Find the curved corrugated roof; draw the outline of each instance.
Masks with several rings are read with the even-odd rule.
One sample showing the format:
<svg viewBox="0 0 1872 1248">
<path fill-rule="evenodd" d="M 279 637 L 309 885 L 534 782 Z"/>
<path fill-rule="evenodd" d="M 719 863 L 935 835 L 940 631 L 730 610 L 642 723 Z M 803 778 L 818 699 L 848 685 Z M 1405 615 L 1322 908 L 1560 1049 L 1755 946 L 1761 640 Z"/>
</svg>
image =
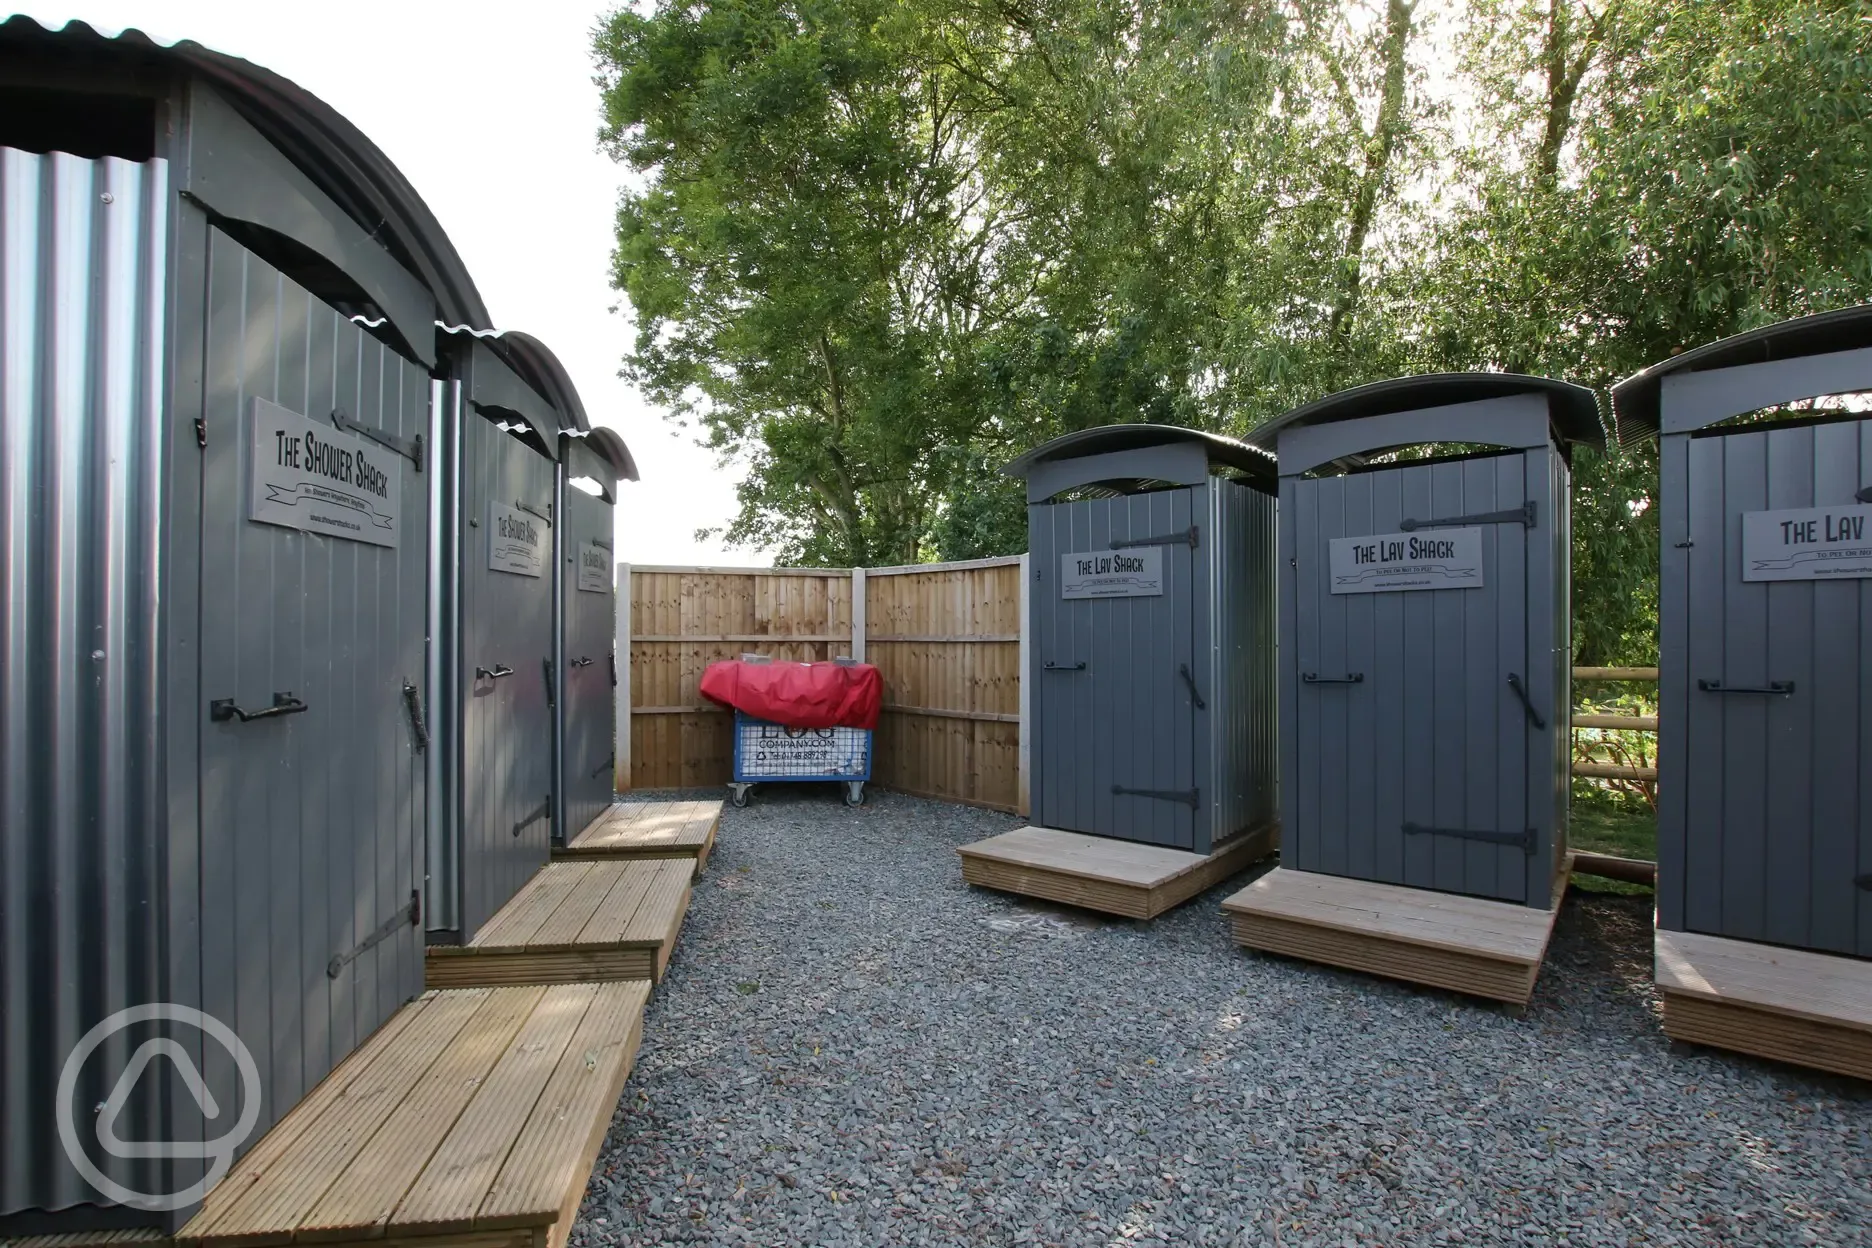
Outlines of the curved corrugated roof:
<svg viewBox="0 0 1872 1248">
<path fill-rule="evenodd" d="M 490 323 L 488 312 L 459 254 L 412 184 L 371 140 L 324 101 L 275 72 L 187 40 L 164 43 L 134 28 L 111 34 L 77 20 L 55 28 L 18 14 L 0 24 L 0 39 L 25 44 L 54 45 L 185 68 L 209 80 L 238 112 L 342 210 L 370 234 L 434 294 L 441 320 L 486 328 Z"/>
<path fill-rule="evenodd" d="M 594 430 L 582 441 L 609 465 L 615 480 L 637 482 L 640 478 L 633 457 L 621 435 L 608 428 L 601 427 Z"/>
<path fill-rule="evenodd" d="M 1178 426 L 1142 423 L 1120 423 L 1080 430 L 1057 437 L 1013 459 L 1001 470 L 1005 475 L 1024 478 L 1039 464 L 1094 455 L 1135 450 L 1176 443 L 1201 443 L 1211 464 L 1232 468 L 1271 487 L 1275 479 L 1275 461 L 1267 452 L 1232 438 Z"/>
<path fill-rule="evenodd" d="M 1740 333 L 1683 353 L 1644 369 L 1612 387 L 1612 398 L 1619 443 L 1627 446 L 1657 435 L 1660 427 L 1661 379 L 1674 373 L 1702 371 L 1823 354 L 1872 346 L 1872 303 L 1792 319 Z"/>
<path fill-rule="evenodd" d="M 1546 394 L 1551 424 L 1562 441 L 1603 448 L 1606 440 L 1593 390 L 1556 379 L 1507 373 L 1471 372 L 1427 374 L 1389 379 L 1341 391 L 1292 410 L 1262 424 L 1247 435 L 1248 443 L 1272 451 L 1280 432 L 1287 429 L 1526 394 Z"/>
</svg>

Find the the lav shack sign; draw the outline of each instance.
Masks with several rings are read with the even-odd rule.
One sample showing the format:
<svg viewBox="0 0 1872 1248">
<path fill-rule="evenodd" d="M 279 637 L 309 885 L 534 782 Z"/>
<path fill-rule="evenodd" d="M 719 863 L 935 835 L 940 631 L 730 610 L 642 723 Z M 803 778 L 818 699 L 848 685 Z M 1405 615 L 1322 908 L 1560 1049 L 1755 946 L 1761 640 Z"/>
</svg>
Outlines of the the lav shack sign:
<svg viewBox="0 0 1872 1248">
<path fill-rule="evenodd" d="M 1872 505 L 1843 505 L 1837 507 L 1743 513 L 1742 539 L 1743 581 L 1768 581 L 1872 578 Z"/>
<path fill-rule="evenodd" d="M 543 576 L 547 550 L 551 542 L 549 525 L 542 518 L 508 504 L 489 501 L 489 567 L 494 570 L 534 577 Z"/>
<path fill-rule="evenodd" d="M 1478 588 L 1484 585 L 1481 528 L 1472 527 L 1430 531 L 1419 534 L 1396 533 L 1331 539 L 1328 547 L 1332 594 L 1348 594 L 1458 588 Z"/>
<path fill-rule="evenodd" d="M 1162 549 L 1146 547 L 1130 550 L 1062 555 L 1061 594 L 1062 599 L 1083 599 L 1117 597 L 1161 596 L 1163 592 Z"/>
<path fill-rule="evenodd" d="M 579 591 L 602 593 L 612 589 L 612 575 L 609 550 L 595 542 L 587 542 L 580 546 L 577 585 Z"/>
<path fill-rule="evenodd" d="M 400 531 L 400 462 L 394 453 L 261 398 L 253 399 L 250 429 L 252 445 L 250 515 L 251 520 L 391 548 L 398 546 Z"/>
</svg>

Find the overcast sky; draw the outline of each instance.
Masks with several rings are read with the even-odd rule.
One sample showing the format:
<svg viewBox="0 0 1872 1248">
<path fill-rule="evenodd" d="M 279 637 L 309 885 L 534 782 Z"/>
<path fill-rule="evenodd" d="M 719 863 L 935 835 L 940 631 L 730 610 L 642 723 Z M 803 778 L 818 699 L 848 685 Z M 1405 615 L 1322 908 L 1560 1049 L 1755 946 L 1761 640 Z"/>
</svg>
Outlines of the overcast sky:
<svg viewBox="0 0 1872 1248">
<path fill-rule="evenodd" d="M 724 524 L 733 514 L 735 478 L 616 376 L 631 328 L 607 279 L 614 207 L 623 172 L 597 150 L 598 94 L 591 77 L 590 33 L 608 7 L 603 0 L 539 0 L 497 6 L 400 0 L 322 0 L 314 5 L 265 0 L 95 0 L 71 5 L 27 5 L 22 10 L 48 26 L 78 19 L 105 30 L 138 29 L 162 41 L 189 39 L 271 69 L 313 92 L 356 124 L 398 165 L 426 201 L 464 259 L 498 328 L 525 330 L 544 340 L 566 365 L 594 422 L 619 429 L 631 447 L 644 480 L 623 490 L 618 519 L 618 557 L 635 563 L 765 563 L 762 555 L 694 541 L 694 529 Z"/>
</svg>

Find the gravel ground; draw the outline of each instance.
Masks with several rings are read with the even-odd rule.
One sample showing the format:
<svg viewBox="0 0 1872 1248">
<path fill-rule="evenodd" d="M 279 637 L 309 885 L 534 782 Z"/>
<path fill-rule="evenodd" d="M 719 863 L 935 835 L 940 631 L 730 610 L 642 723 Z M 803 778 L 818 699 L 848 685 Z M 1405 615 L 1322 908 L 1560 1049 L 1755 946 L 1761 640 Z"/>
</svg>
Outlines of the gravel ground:
<svg viewBox="0 0 1872 1248">
<path fill-rule="evenodd" d="M 651 1001 L 640 1055 L 573 1234 L 573 1244 L 1414 1245 L 1418 1244 L 1872 1245 L 1872 1095 L 1859 1085 L 1666 1042 L 1649 980 L 1649 898 L 1571 895 L 1533 1003 L 1522 1017 L 1431 991 L 1249 953 L 1230 944 L 1218 905 L 1243 876 L 1148 924 L 1104 920 L 964 887 L 954 847 L 1019 825 L 1003 815 L 882 794 L 853 812 L 825 788 L 760 793 L 749 810 L 729 809 L 667 977 Z"/>
</svg>

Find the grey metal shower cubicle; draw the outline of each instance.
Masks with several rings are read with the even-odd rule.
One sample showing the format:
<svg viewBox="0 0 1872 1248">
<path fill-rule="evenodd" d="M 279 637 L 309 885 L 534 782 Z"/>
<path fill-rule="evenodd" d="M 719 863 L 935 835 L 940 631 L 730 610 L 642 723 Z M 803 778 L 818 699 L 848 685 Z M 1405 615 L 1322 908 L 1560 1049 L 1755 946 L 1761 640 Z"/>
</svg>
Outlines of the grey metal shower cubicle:
<svg viewBox="0 0 1872 1248">
<path fill-rule="evenodd" d="M 1872 604 L 1872 418 L 1851 407 L 1788 411 L 1738 424 L 1732 420 L 1789 402 L 1872 391 L 1872 305 L 1769 325 L 1676 356 L 1623 381 L 1613 392 L 1621 441 L 1660 437 L 1660 672 L 1658 922 L 1660 928 L 1872 958 Z"/>
<path fill-rule="evenodd" d="M 575 837 L 609 808 L 615 796 L 615 703 L 620 656 L 615 653 L 617 599 L 615 526 L 618 483 L 639 479 L 634 460 L 620 435 L 603 428 L 564 434 L 559 477 L 558 637 L 557 669 L 560 673 L 559 714 L 555 722 L 559 807 L 555 837 L 560 843 Z"/>
<path fill-rule="evenodd" d="M 1026 481 L 1029 524 L 1029 667 L 1023 678 L 1032 683 L 1032 818 L 1035 825 L 1131 840 L 1207 854 L 1239 834 L 1269 826 L 1276 816 L 1274 559 L 1275 511 L 1273 461 L 1266 453 L 1228 438 L 1171 426 L 1127 423 L 1066 434 L 1018 458 L 1004 470 Z"/>
<path fill-rule="evenodd" d="M 1595 397 L 1585 388 L 1549 379 L 1501 374 L 1439 374 L 1384 381 L 1335 394 L 1281 416 L 1252 432 L 1250 442 L 1278 451 L 1280 482 L 1281 802 L 1285 867 L 1548 908 L 1564 849 L 1570 782 L 1569 445 L 1604 443 Z M 1398 458 L 1416 447 L 1424 458 Z"/>
<path fill-rule="evenodd" d="M 10 20 L 0 25 L 0 477 L 0 1235 L 177 1226 L 232 1126 L 250 1122 L 249 1145 L 424 984 L 420 896 L 426 804 L 421 707 L 425 657 L 429 389 L 437 319 L 482 324 L 486 314 L 454 250 L 411 187 L 370 142 L 319 100 L 266 70 L 201 48 Z M 206 1012 L 252 1054 L 249 1072 L 212 1030 L 143 1015 L 159 1004 Z M 198 1098 L 163 1051 L 199 1069 L 220 1116 L 205 1116 Z M 145 1156 L 150 1140 L 180 1145 L 177 1158 Z M 176 1197 L 179 1209 L 151 1208 L 145 1197 Z"/>
</svg>

